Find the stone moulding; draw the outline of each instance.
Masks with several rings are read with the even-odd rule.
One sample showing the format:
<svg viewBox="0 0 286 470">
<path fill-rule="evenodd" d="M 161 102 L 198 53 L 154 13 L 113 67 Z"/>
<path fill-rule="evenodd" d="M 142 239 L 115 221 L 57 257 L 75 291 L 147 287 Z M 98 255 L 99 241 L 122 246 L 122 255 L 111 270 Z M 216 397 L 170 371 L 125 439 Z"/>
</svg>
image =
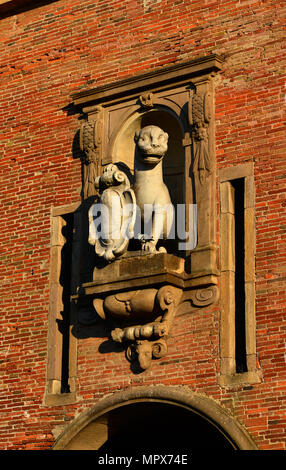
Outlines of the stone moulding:
<svg viewBox="0 0 286 470">
<path fill-rule="evenodd" d="M 259 450 L 251 437 L 241 424 L 226 410 L 219 404 L 211 398 L 206 396 L 192 391 L 185 387 L 157 385 L 155 386 L 139 386 L 115 393 L 101 400 L 91 408 L 85 411 L 74 420 L 57 439 L 52 450 L 68 450 L 72 441 L 79 440 L 82 432 L 87 429 L 90 424 L 94 424 L 103 417 L 110 411 L 121 406 L 127 406 L 132 403 L 145 402 L 149 401 L 170 404 L 185 408 L 196 413 L 220 429 L 225 436 L 232 444 L 235 450 Z M 99 447 L 94 447 L 95 451 Z"/>
<path fill-rule="evenodd" d="M 223 63 L 223 58 L 215 53 L 202 57 L 183 63 L 167 67 L 159 68 L 151 72 L 126 79 L 114 83 L 108 84 L 89 90 L 73 93 L 72 98 L 75 106 L 85 106 L 92 102 L 105 102 L 113 100 L 123 99 L 127 95 L 129 98 L 133 96 L 141 95 L 140 91 L 146 92 L 147 88 L 151 88 L 157 91 L 163 88 L 172 87 L 175 82 L 176 88 L 183 83 L 189 82 L 194 77 L 220 71 Z"/>
<path fill-rule="evenodd" d="M 80 113 L 83 120 L 80 133 L 80 143 L 84 158 L 83 198 L 86 205 L 105 199 L 105 195 L 118 192 L 118 186 L 109 187 L 104 194 L 97 186 L 97 180 L 110 168 L 119 163 L 130 170 L 129 180 L 136 179 L 132 187 L 138 200 L 142 185 L 137 187 L 138 151 L 139 141 L 133 138 L 148 128 L 150 139 L 159 134 L 159 129 L 169 136 L 168 148 L 164 162 L 164 182 L 171 195 L 172 204 L 177 208 L 179 203 L 185 205 L 185 227 L 191 227 L 189 207 L 195 204 L 197 208 L 197 223 L 193 240 L 189 246 L 186 242 L 184 253 L 179 256 L 176 250 L 172 252 L 167 239 L 167 253 L 162 252 L 166 247 L 160 247 L 156 253 L 142 253 L 138 251 L 128 251 L 124 244 L 124 250 L 112 250 L 112 265 L 95 266 L 91 281 L 82 283 L 73 298 L 79 307 L 89 299 L 100 318 L 110 317 L 124 323 L 128 308 L 134 317 L 128 316 L 129 324 L 116 327 L 112 333 L 113 341 L 132 341 L 126 356 L 130 359 L 137 355 L 142 370 L 149 367 L 152 357 L 159 357 L 166 353 L 166 339 L 170 332 L 174 315 L 186 313 L 210 305 L 218 300 L 218 284 L 216 230 L 216 181 L 214 99 L 214 76 L 221 70 L 223 59 L 214 53 L 188 62 L 158 69 L 149 73 L 81 92 L 72 94 L 74 108 Z M 162 289 L 176 294 L 166 310 L 161 306 L 159 300 Z M 142 242 L 149 251 L 156 238 Z M 105 255 L 104 249 L 95 242 L 96 252 Z M 144 295 L 149 300 L 148 309 L 144 304 Z M 145 313 L 137 318 L 137 310 Z M 140 308 L 134 305 L 141 298 Z M 156 154 L 150 153 L 150 163 Z M 174 167 L 174 160 L 181 168 Z M 166 324 L 165 315 L 169 318 Z M 143 172 L 140 166 L 141 177 Z"/>
</svg>

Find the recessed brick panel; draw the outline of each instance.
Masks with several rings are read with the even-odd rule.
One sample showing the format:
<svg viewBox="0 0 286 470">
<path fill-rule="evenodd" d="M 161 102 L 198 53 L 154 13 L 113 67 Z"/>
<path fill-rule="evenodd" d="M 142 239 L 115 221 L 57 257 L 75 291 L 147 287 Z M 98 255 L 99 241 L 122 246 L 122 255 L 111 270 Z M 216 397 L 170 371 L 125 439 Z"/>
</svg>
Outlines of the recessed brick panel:
<svg viewBox="0 0 286 470">
<path fill-rule="evenodd" d="M 208 2 L 181 0 L 148 1 L 144 0 L 97 1 L 60 0 L 30 8 L 14 9 L 8 14 L 2 5 L 0 60 L 0 301 L 1 320 L 0 329 L 0 449 L 50 449 L 58 433 L 78 415 L 112 392 L 141 385 L 182 385 L 213 398 L 231 413 L 245 427 L 260 449 L 285 449 L 285 391 L 286 385 L 285 348 L 286 262 L 285 241 L 286 217 L 285 209 L 286 173 L 285 144 L 285 68 L 283 30 L 285 14 L 282 2 L 234 1 L 227 0 Z M 71 112 L 71 94 L 213 53 L 224 56 L 223 71 L 216 77 L 215 102 L 217 165 L 219 169 L 253 161 L 256 192 L 256 295 L 257 364 L 263 375 L 263 382 L 249 386 L 240 385 L 232 388 L 220 388 L 219 333 L 220 312 L 218 304 L 175 319 L 168 344 L 168 356 L 154 362 L 150 370 L 134 376 L 122 349 L 110 348 L 104 327 L 86 332 L 87 326 L 79 331 L 76 386 L 79 402 L 58 407 L 43 405 L 47 369 L 51 207 L 71 204 L 81 201 L 81 162 L 76 137 L 80 124 L 77 115 Z"/>
</svg>

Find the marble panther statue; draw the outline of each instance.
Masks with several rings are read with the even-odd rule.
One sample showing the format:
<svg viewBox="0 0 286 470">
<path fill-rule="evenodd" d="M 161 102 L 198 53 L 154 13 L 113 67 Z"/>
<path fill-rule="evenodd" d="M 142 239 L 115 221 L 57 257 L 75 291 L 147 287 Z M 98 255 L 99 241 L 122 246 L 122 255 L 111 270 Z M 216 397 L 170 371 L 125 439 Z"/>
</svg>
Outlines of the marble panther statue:
<svg viewBox="0 0 286 470">
<path fill-rule="evenodd" d="M 133 189 L 135 194 L 137 207 L 140 209 L 141 221 L 141 226 L 148 227 L 148 233 L 139 234 L 143 251 L 148 252 L 157 252 L 156 246 L 160 237 L 166 239 L 170 231 L 173 222 L 174 212 L 168 188 L 163 180 L 162 162 L 168 148 L 168 134 L 157 126 L 152 125 L 148 125 L 135 133 L 136 150 L 134 167 L 135 179 Z M 166 251 L 162 246 L 158 251 Z"/>
</svg>

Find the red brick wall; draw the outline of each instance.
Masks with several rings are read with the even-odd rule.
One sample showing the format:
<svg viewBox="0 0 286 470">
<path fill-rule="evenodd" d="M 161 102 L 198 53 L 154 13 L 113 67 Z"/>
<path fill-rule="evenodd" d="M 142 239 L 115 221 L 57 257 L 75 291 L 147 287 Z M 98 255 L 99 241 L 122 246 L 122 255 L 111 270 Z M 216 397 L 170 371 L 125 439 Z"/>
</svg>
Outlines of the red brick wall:
<svg viewBox="0 0 286 470">
<path fill-rule="evenodd" d="M 285 325 L 285 230 L 286 226 L 285 205 L 286 175 L 284 112 L 285 66 L 283 59 L 283 2 L 263 0 L 234 1 L 141 0 L 57 1 L 18 13 L 16 9 L 2 16 L 0 34 L 0 205 L 1 209 L 0 228 L 0 312 L 0 449 L 47 449 L 53 445 L 55 431 L 110 392 L 142 384 L 184 384 L 194 391 L 202 392 L 230 408 L 235 417 L 246 427 L 260 449 L 285 449 L 285 388 L 286 382 L 285 349 L 286 340 Z M 219 168 L 249 161 L 254 162 L 256 187 L 256 277 L 257 346 L 259 366 L 263 373 L 263 383 L 226 390 L 218 386 L 219 360 L 219 310 L 216 306 L 195 314 L 176 319 L 169 342 L 169 354 L 161 363 L 153 362 L 151 370 L 139 375 L 132 374 L 123 352 L 98 352 L 104 338 L 92 337 L 79 340 L 77 390 L 80 403 L 58 407 L 43 406 L 46 381 L 47 336 L 49 292 L 50 207 L 80 201 L 81 179 L 80 161 L 73 155 L 72 142 L 79 125 L 77 117 L 64 110 L 71 102 L 71 93 L 91 88 L 163 66 L 186 61 L 211 53 L 216 53 L 225 56 L 223 71 L 216 81 L 216 143 Z"/>
</svg>

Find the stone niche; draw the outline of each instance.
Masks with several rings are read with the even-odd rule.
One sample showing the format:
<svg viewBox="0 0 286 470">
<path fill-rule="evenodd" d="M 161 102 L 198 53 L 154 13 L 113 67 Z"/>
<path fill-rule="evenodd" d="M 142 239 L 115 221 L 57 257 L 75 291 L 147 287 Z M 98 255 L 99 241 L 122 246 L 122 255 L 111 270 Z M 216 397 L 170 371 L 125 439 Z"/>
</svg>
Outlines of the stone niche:
<svg viewBox="0 0 286 470">
<path fill-rule="evenodd" d="M 87 229 L 83 231 L 83 243 L 89 246 L 82 258 L 82 281 L 73 297 L 79 312 L 89 310 L 89 322 L 96 316 L 110 323 L 112 341 L 126 343 L 127 358 L 138 363 L 142 371 L 150 366 L 153 358 L 159 358 L 167 353 L 167 338 L 170 333 L 174 316 L 188 313 L 216 302 L 218 298 L 215 193 L 216 178 L 214 104 L 214 80 L 222 65 L 222 59 L 216 55 L 210 55 L 190 62 L 160 69 L 150 73 L 73 95 L 73 105 L 80 114 L 81 124 L 79 140 L 83 158 L 83 191 L 82 216 L 87 223 Z M 138 221 L 138 206 L 143 206 L 153 213 L 148 215 L 151 229 L 148 237 Z M 173 209 L 171 229 L 166 227 L 166 213 L 156 209 L 169 201 Z M 103 217 L 98 210 L 98 204 L 117 209 Z M 152 230 L 156 220 L 164 236 L 157 239 Z M 128 229 L 116 236 L 123 224 Z M 126 206 L 129 212 L 122 216 L 122 211 Z M 99 225 L 98 213 L 102 217 Z M 111 233 L 110 226 L 116 231 Z"/>
</svg>

